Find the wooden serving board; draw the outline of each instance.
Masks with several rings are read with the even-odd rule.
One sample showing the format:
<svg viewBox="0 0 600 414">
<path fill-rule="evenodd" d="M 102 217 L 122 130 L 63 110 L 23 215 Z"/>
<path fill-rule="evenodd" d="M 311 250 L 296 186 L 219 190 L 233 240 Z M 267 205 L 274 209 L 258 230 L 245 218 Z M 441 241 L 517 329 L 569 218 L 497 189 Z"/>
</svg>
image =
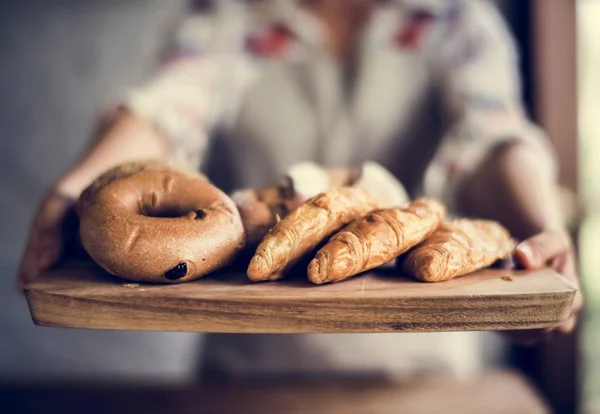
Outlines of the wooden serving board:
<svg viewBox="0 0 600 414">
<path fill-rule="evenodd" d="M 188 283 L 175 285 L 155 285 L 128 283 L 109 275 L 90 263 L 71 265 L 51 271 L 26 286 L 26 294 L 33 321 L 38 325 L 45 326 L 98 329 L 203 332 L 272 333 L 409 332 L 526 329 L 557 326 L 566 321 L 576 290 L 568 281 L 550 269 L 522 272 L 489 269 L 447 282 L 431 284 L 415 282 L 391 270 L 366 274 L 335 284 L 316 286 L 301 278 L 256 284 L 248 281 L 243 274 L 219 274 Z"/>
</svg>

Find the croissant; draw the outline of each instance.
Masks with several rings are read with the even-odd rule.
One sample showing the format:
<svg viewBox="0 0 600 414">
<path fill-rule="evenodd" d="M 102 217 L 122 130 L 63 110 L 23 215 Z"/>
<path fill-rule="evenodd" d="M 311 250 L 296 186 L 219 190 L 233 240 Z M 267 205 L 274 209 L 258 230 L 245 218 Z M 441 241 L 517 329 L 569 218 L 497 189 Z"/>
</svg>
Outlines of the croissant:
<svg viewBox="0 0 600 414">
<path fill-rule="evenodd" d="M 254 281 L 276 280 L 282 277 L 285 272 L 307 253 L 313 250 L 321 243 L 349 222 L 379 207 L 370 194 L 363 189 L 356 187 L 343 187 L 328 190 L 308 200 L 276 224 L 272 231 L 263 240 L 259 245 L 248 267 L 247 274 L 250 279 Z"/>
<path fill-rule="evenodd" d="M 423 198 L 409 203 L 406 207 L 384 209 L 378 210 L 354 221 L 332 237 L 325 246 L 318 251 L 315 258 L 311 261 L 308 267 L 308 278 L 314 283 L 319 284 L 340 281 L 368 270 L 382 265 L 390 261 L 419 243 L 434 232 L 445 216 L 445 207 L 435 200 Z"/>
<path fill-rule="evenodd" d="M 426 282 L 437 282 L 444 281 L 473 272 L 491 265 L 498 260 L 506 257 L 514 250 L 515 244 L 507 230 L 496 221 L 461 219 L 447 223 L 443 223 L 430 237 L 407 254 L 403 262 L 403 268 L 408 274 L 417 279 Z"/>
</svg>

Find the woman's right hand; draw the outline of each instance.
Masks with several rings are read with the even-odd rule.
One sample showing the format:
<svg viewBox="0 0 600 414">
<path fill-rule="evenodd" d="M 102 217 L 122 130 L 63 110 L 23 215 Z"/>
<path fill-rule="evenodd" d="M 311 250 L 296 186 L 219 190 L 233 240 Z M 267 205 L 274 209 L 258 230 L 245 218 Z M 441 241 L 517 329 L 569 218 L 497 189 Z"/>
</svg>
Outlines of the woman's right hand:
<svg viewBox="0 0 600 414">
<path fill-rule="evenodd" d="M 23 290 L 24 284 L 36 278 L 44 271 L 50 268 L 57 263 L 64 253 L 67 244 L 77 231 L 77 223 L 75 209 L 76 198 L 65 194 L 56 189 L 52 189 L 42 201 L 34 218 L 30 231 L 29 238 L 21 262 L 17 279 L 18 290 Z"/>
</svg>

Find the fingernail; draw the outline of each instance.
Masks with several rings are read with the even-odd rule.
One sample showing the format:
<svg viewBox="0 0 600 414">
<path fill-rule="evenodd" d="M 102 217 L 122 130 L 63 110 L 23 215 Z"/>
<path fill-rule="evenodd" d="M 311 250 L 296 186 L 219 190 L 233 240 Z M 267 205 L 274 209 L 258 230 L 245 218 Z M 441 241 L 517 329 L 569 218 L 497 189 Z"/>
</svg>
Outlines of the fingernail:
<svg viewBox="0 0 600 414">
<path fill-rule="evenodd" d="M 518 258 L 523 258 L 528 262 L 523 264 L 530 265 L 534 263 L 534 253 L 530 246 L 526 243 L 522 243 L 517 246 L 516 251 L 520 257 Z"/>
</svg>

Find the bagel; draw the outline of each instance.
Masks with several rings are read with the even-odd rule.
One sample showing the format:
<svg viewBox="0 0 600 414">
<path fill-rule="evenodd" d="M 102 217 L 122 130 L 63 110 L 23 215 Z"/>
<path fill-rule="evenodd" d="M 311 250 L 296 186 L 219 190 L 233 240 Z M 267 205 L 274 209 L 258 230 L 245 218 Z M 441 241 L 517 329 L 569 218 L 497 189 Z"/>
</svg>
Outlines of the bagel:
<svg viewBox="0 0 600 414">
<path fill-rule="evenodd" d="M 150 161 L 125 164 L 111 169 L 95 180 L 81 195 L 77 207 L 80 218 L 80 238 L 85 249 L 95 262 L 111 274 L 131 281 L 161 283 L 177 283 L 191 281 L 228 265 L 242 248 L 245 240 L 241 218 L 233 201 L 202 175 L 182 170 L 161 162 Z"/>
</svg>

